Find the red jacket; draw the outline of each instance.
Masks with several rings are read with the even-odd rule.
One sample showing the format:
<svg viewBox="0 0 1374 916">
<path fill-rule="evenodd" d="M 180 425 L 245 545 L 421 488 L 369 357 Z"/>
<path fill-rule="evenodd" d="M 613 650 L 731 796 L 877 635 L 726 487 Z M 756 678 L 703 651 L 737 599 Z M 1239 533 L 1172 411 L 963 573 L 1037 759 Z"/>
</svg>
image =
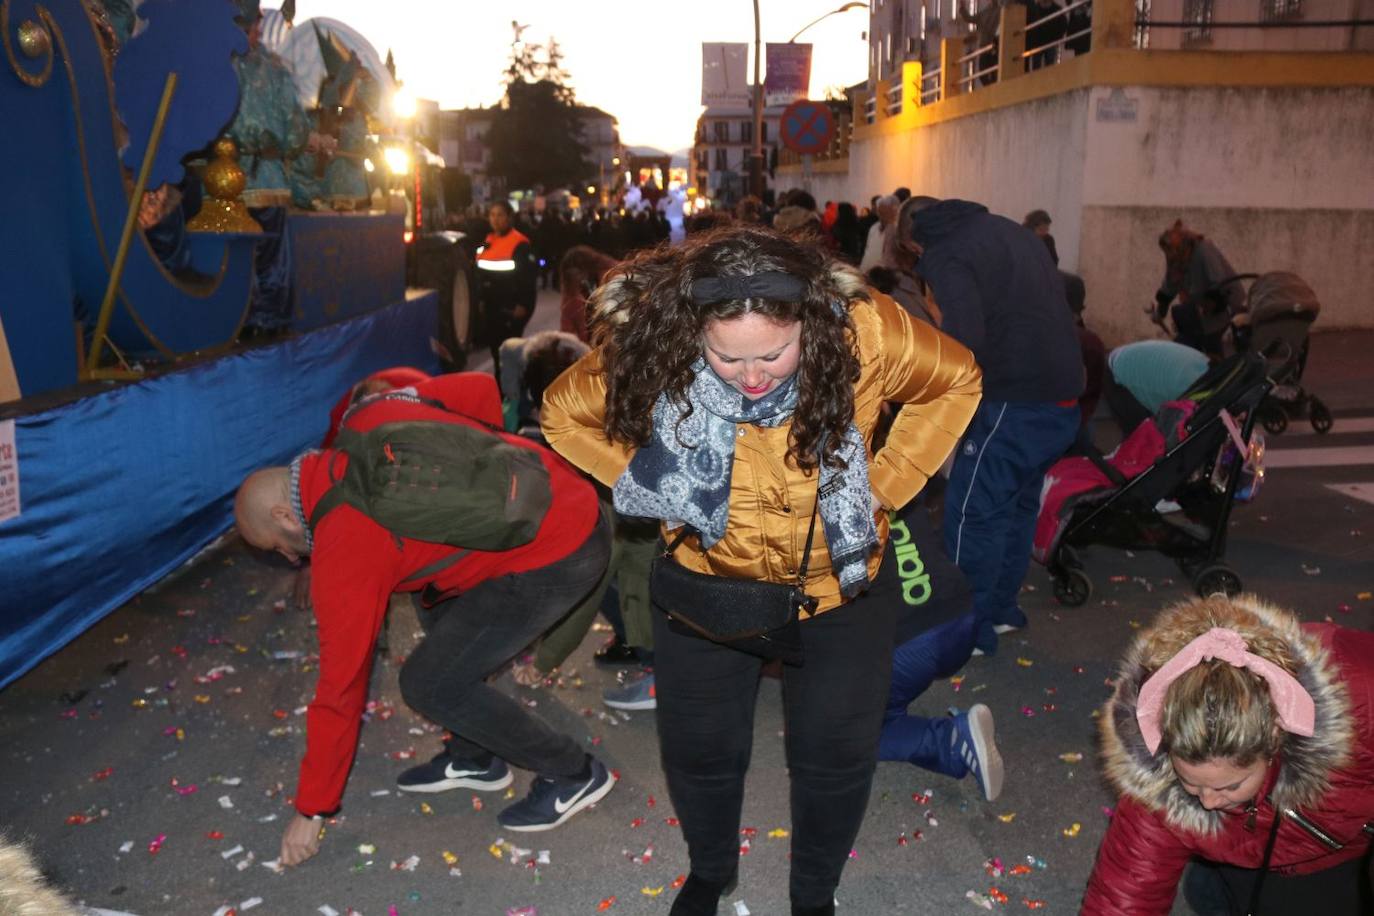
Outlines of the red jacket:
<svg viewBox="0 0 1374 916">
<path fill-rule="evenodd" d="M 390 387 L 397 388 L 414 385 L 427 380 L 432 376 L 421 370 L 409 367 L 394 367 L 375 372 L 365 378 L 359 385 L 377 381 L 384 382 Z M 353 402 L 356 386 L 343 395 L 330 411 L 330 425 L 322 444 L 321 448 L 330 448 L 337 434 L 344 415 Z"/>
<path fill-rule="evenodd" d="M 1152 766 L 1135 720 L 1135 698 L 1141 681 L 1138 657 L 1127 656 L 1117 690 L 1102 717 L 1106 774 L 1122 795 L 1100 848 L 1081 908 L 1084 915 L 1169 914 L 1184 867 L 1192 856 L 1245 868 L 1259 869 L 1277 806 L 1291 809 L 1345 846 L 1340 851 L 1329 848 L 1289 816 L 1281 822 L 1269 867 L 1276 873 L 1295 875 L 1321 871 L 1363 855 L 1372 841 L 1362 826 L 1374 822 L 1374 634 L 1323 624 L 1297 626 L 1273 616 L 1264 605 L 1246 601 L 1291 644 L 1300 663 L 1297 675 L 1316 703 L 1316 734 L 1307 740 L 1290 734 L 1266 777 L 1252 825 L 1246 811 L 1207 811 L 1178 785 L 1167 760 Z"/>
<path fill-rule="evenodd" d="M 295 804 L 299 812 L 309 815 L 337 810 L 354 756 L 373 660 L 375 642 L 392 594 L 410 575 L 454 552 L 454 547 L 409 539 L 399 539 L 353 507 L 343 505 L 323 517 L 314 533 L 311 592 L 320 646 L 319 674 L 315 696 L 308 708 L 306 752 L 301 765 Z M 539 452 L 549 473 L 553 500 L 536 536 L 529 544 L 501 552 L 475 551 L 437 575 L 406 585 L 417 592 L 432 582 L 441 590 L 468 590 L 493 577 L 544 567 L 573 553 L 593 531 L 599 511 L 595 489 L 562 458 L 522 437 L 500 434 L 507 442 Z M 499 428 L 502 418 L 495 379 L 482 373 L 459 373 L 437 377 L 414 387 L 419 394 Z M 450 414 L 423 404 L 381 400 L 354 411 L 345 424 L 362 432 L 386 422 L 426 419 L 464 423 Z M 308 455 L 302 460 L 300 480 L 301 512 L 307 520 L 330 483 L 328 469 L 332 461 L 336 475 L 346 469 L 347 455 L 325 449 Z"/>
</svg>

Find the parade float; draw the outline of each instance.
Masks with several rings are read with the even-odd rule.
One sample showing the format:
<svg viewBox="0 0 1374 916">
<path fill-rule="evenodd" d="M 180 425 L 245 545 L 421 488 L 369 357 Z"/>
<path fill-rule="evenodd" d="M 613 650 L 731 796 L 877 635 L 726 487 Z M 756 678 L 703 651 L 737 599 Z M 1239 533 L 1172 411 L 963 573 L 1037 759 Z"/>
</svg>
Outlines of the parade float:
<svg viewBox="0 0 1374 916">
<path fill-rule="evenodd" d="M 146 0 L 136 8 L 120 0 L 0 0 L 0 105 L 8 127 L 0 151 L 9 194 L 0 231 L 0 688 L 108 613 L 185 563 L 231 526 L 232 493 L 246 474 L 319 442 L 338 394 L 373 370 L 402 363 L 435 371 L 436 294 L 406 287 L 405 204 L 389 208 L 365 170 L 377 105 L 394 86 L 374 53 L 357 53 L 362 38 L 349 30 L 346 40 L 313 22 L 291 27 L 276 10 L 269 19 L 277 46 L 318 60 L 314 91 L 302 92 L 288 66 L 263 41 L 256 0 Z"/>
</svg>

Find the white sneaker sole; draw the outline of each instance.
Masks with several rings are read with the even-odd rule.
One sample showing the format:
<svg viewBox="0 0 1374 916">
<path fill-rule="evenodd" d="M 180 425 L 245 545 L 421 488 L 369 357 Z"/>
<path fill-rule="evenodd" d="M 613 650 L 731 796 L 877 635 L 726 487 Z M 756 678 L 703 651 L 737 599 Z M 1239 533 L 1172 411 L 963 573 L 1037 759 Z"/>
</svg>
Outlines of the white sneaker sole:
<svg viewBox="0 0 1374 916">
<path fill-rule="evenodd" d="M 605 797 L 614 787 L 617 782 L 616 777 L 608 772 L 608 779 L 604 785 L 592 792 L 582 797 L 555 821 L 546 824 L 514 825 L 501 824 L 503 829 L 519 832 L 541 832 L 557 828 L 581 811 L 595 804 Z"/>
<path fill-rule="evenodd" d="M 451 778 L 430 784 L 406 786 L 397 784 L 397 788 L 401 791 L 416 793 L 437 793 L 462 788 L 484 791 L 500 791 L 510 786 L 513 782 L 513 775 L 508 769 L 504 777 L 495 781 L 487 780 L 480 780 L 468 777 Z"/>
<path fill-rule="evenodd" d="M 1003 761 L 994 741 L 994 722 L 990 709 L 982 704 L 975 704 L 968 711 L 969 730 L 978 764 L 983 776 L 984 795 L 987 801 L 994 801 L 1001 795 L 1005 774 Z"/>
<path fill-rule="evenodd" d="M 607 699 L 603 697 L 603 703 L 608 707 L 615 709 L 631 711 L 637 711 L 652 710 L 656 709 L 656 698 L 651 698 L 629 701 Z"/>
</svg>

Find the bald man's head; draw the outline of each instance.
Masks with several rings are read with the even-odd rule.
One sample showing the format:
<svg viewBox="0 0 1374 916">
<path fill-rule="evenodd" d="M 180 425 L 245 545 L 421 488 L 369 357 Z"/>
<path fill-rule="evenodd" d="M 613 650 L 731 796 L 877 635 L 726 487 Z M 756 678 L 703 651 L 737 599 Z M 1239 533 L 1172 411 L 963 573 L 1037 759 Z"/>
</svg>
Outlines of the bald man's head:
<svg viewBox="0 0 1374 916">
<path fill-rule="evenodd" d="M 240 534 L 247 543 L 258 549 L 275 550 L 293 563 L 310 553 L 304 531 L 291 506 L 290 473 L 287 467 L 269 467 L 250 474 L 240 486 L 235 499 L 235 524 Z"/>
</svg>

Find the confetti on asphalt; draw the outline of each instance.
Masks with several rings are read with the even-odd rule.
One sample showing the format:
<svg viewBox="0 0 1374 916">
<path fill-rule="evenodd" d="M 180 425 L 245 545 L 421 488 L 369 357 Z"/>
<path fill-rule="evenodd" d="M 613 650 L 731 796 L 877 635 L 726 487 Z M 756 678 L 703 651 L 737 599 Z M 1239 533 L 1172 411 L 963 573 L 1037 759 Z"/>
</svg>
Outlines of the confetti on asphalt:
<svg viewBox="0 0 1374 916">
<path fill-rule="evenodd" d="M 118 851 L 122 854 L 126 854 L 132 851 L 134 844 L 132 840 L 128 840 L 121 844 Z"/>
<path fill-rule="evenodd" d="M 1068 838 L 1074 838 L 1078 836 L 1081 830 L 1081 824 L 1075 821 L 1070 827 L 1061 831 L 1063 835 Z"/>
<path fill-rule="evenodd" d="M 614 895 L 604 899 L 598 904 L 597 909 L 599 911 L 606 911 L 612 908 L 615 904 L 618 898 Z"/>
<path fill-rule="evenodd" d="M 1013 822 L 1017 816 L 1015 812 L 1008 812 L 1008 813 L 997 815 L 998 819 L 1003 823 L 1009 824 Z"/>
<path fill-rule="evenodd" d="M 1062 753 L 1058 756 L 1061 761 L 1072 764 L 1080 763 L 1083 759 L 1083 754 L 1076 752 L 1068 752 L 1066 753 Z"/>
<path fill-rule="evenodd" d="M 223 858 L 227 860 L 244 852 L 244 847 L 240 844 L 236 844 L 233 848 L 223 851 L 220 853 Z"/>
<path fill-rule="evenodd" d="M 1010 869 L 1008 874 L 1012 876 L 1023 876 L 1032 873 L 1032 869 L 1029 865 L 1023 864 L 1017 864 Z"/>
<path fill-rule="evenodd" d="M 1029 854 L 1026 858 L 1027 863 L 1038 870 L 1043 870 L 1047 869 L 1047 865 L 1044 860 Z"/>
<path fill-rule="evenodd" d="M 685 874 L 679 874 L 670 885 L 671 888 L 676 889 L 680 888 L 685 884 L 687 877 Z"/>
<path fill-rule="evenodd" d="M 166 834 L 160 834 L 148 843 L 148 850 L 150 854 L 157 854 L 163 846 L 166 839 Z"/>
<path fill-rule="evenodd" d="M 538 912 L 537 907 L 530 906 L 528 907 L 511 907 L 506 910 L 506 916 L 538 916 Z"/>
<path fill-rule="evenodd" d="M 328 905 L 322 905 L 316 909 L 322 916 L 339 916 L 338 912 Z"/>
<path fill-rule="evenodd" d="M 646 886 L 641 889 L 641 894 L 648 897 L 655 898 L 661 895 L 665 889 L 663 885 L 656 888 L 651 888 Z"/>
<path fill-rule="evenodd" d="M 776 828 L 769 831 L 768 837 L 774 839 L 787 837 L 790 835 L 788 830 L 781 828 Z"/>
<path fill-rule="evenodd" d="M 364 855 L 371 855 L 375 854 L 377 847 L 373 844 L 360 844 L 357 848 L 358 853 Z"/>
<path fill-rule="evenodd" d="M 219 805 L 222 809 L 229 810 L 234 808 L 234 804 L 232 800 L 227 794 L 219 797 L 217 801 Z"/>
<path fill-rule="evenodd" d="M 1046 904 L 1045 900 L 1023 898 L 1022 902 L 1028 909 L 1035 910 L 1039 910 L 1045 908 Z"/>
<path fill-rule="evenodd" d="M 987 896 L 999 905 L 1005 905 L 1008 901 L 1007 895 L 995 886 L 988 889 Z"/>
<path fill-rule="evenodd" d="M 1025 667 L 1029 667 L 1033 666 L 1034 662 L 1028 658 L 1018 657 L 1016 661 L 1018 666 Z"/>
<path fill-rule="evenodd" d="M 411 855 L 401 862 L 392 861 L 390 867 L 393 870 L 412 872 L 417 868 L 421 860 L 418 855 Z"/>
<path fill-rule="evenodd" d="M 458 856 L 449 850 L 444 850 L 441 855 L 445 863 L 451 866 L 458 864 Z"/>
<path fill-rule="evenodd" d="M 735 916 L 750 916 L 750 911 L 746 904 L 741 900 L 734 901 Z"/>
<path fill-rule="evenodd" d="M 1308 576 L 1316 576 L 1320 575 L 1322 571 L 1320 566 L 1310 566 L 1305 563 L 1301 563 L 1301 568 L 1303 573 Z"/>
<path fill-rule="evenodd" d="M 991 911 L 993 908 L 993 902 L 986 896 L 971 889 L 966 892 L 965 897 L 975 905 L 983 909 Z"/>
</svg>

